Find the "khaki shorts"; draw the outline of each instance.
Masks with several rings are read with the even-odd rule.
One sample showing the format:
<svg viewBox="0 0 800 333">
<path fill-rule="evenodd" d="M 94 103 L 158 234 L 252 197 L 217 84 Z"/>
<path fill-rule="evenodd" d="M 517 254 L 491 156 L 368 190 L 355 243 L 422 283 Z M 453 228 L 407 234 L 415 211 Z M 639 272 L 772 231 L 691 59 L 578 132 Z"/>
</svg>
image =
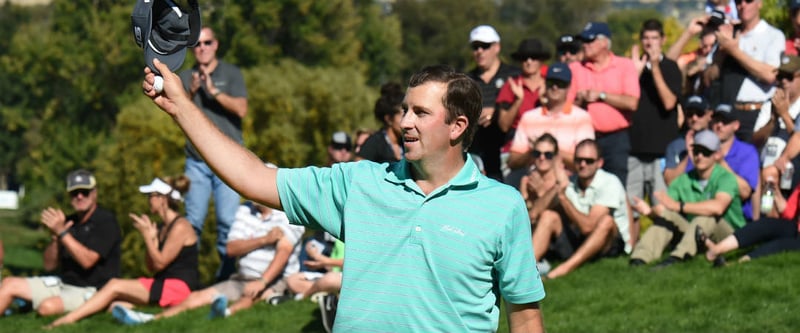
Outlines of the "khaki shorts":
<svg viewBox="0 0 800 333">
<path fill-rule="evenodd" d="M 93 296 L 97 290 L 95 287 L 81 287 L 65 284 L 63 284 L 60 278 L 56 276 L 44 276 L 40 277 L 25 278 L 31 290 L 33 309 L 38 309 L 42 301 L 48 298 L 55 297 L 60 297 L 64 307 L 64 311 L 68 312 L 76 309 L 81 306 L 84 302 Z"/>
<path fill-rule="evenodd" d="M 257 279 L 252 278 L 248 278 L 238 274 L 233 274 L 228 280 L 217 283 L 212 286 L 216 291 L 224 295 L 230 302 L 234 302 L 238 300 L 242 297 L 246 284 Z M 269 290 L 262 293 L 262 300 L 276 294 L 281 295 L 287 290 L 287 284 L 282 277 L 271 282 L 268 286 L 271 292 Z"/>
</svg>

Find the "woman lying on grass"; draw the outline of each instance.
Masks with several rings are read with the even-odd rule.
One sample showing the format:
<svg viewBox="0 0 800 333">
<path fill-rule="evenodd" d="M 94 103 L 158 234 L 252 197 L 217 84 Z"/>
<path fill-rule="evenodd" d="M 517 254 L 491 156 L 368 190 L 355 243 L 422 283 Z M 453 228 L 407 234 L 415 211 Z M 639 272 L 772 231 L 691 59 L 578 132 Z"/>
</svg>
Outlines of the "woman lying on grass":
<svg viewBox="0 0 800 333">
<path fill-rule="evenodd" d="M 109 307 L 112 303 L 117 302 L 127 307 L 135 305 L 157 304 L 162 307 L 167 307 L 181 303 L 199 284 L 197 238 L 192 226 L 187 219 L 178 213 L 183 193 L 187 192 L 189 185 L 189 179 L 183 175 L 174 179 L 154 179 L 150 185 L 140 186 L 139 191 L 149 195 L 150 212 L 159 216 L 162 223 L 158 228 L 146 215 L 129 214 L 133 221 L 133 225 L 143 236 L 147 251 L 147 268 L 156 274 L 153 278 L 123 279 L 112 279 L 80 307 L 50 324 L 49 328 L 75 322 Z"/>
</svg>

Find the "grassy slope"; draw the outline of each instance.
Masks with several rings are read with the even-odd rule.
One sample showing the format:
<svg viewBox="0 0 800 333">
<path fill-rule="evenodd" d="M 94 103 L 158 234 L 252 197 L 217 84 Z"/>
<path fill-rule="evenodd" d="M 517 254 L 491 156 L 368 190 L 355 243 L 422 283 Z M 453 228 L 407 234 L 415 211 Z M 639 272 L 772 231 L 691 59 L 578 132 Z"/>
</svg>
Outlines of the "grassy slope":
<svg viewBox="0 0 800 333">
<path fill-rule="evenodd" d="M 587 265 L 567 277 L 546 282 L 547 297 L 543 304 L 545 322 L 548 332 L 797 332 L 795 309 L 800 308 L 800 289 L 796 280 L 800 273 L 800 253 L 780 255 L 714 270 L 705 260 L 698 259 L 653 273 L 649 267 L 630 269 L 625 258 L 609 259 Z M 276 307 L 264 304 L 225 320 L 210 321 L 206 319 L 208 306 L 161 322 L 141 327 L 126 327 L 118 325 L 108 314 L 101 314 L 71 326 L 54 330 L 60 332 L 322 332 L 317 306 L 310 302 L 288 302 Z M 13 257 L 32 252 L 21 245 L 25 242 L 34 241 L 40 237 L 25 228 L 11 228 L 0 218 L 0 235 L 6 244 L 6 263 L 25 261 Z M 37 332 L 53 318 L 39 318 L 29 313 L 0 319 L 0 332 Z M 507 331 L 505 320 L 501 320 L 500 332 Z"/>
</svg>

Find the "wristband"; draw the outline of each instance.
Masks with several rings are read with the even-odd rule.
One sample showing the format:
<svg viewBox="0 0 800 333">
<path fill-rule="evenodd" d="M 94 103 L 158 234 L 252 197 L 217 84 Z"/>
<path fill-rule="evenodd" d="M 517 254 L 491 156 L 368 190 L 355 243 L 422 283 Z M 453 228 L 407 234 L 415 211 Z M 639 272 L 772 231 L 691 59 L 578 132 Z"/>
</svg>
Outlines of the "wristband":
<svg viewBox="0 0 800 333">
<path fill-rule="evenodd" d="M 679 202 L 680 206 L 679 211 L 679 213 L 684 214 L 684 208 L 685 204 L 682 200 L 680 201 Z"/>
<path fill-rule="evenodd" d="M 65 230 L 59 233 L 57 237 L 59 239 L 63 238 L 69 231 L 69 229 L 65 229 Z"/>
<path fill-rule="evenodd" d="M 219 89 L 218 88 L 216 92 L 212 94 L 214 98 L 215 98 L 223 92 Z"/>
</svg>

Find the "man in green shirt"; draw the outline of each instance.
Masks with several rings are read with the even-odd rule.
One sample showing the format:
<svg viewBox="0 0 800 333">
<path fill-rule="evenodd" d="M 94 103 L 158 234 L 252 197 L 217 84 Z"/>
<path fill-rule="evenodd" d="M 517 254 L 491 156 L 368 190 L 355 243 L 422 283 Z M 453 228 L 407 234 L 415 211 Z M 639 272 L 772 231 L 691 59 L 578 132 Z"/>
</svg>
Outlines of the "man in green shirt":
<svg viewBox="0 0 800 333">
<path fill-rule="evenodd" d="M 670 184 L 668 193 L 660 192 L 653 193 L 659 204 L 651 207 L 639 198 L 634 198 L 633 209 L 643 215 L 650 215 L 654 222 L 647 230 L 633 250 L 630 265 L 637 266 L 650 262 L 660 257 L 665 248 L 676 239 L 680 239 L 668 258 L 656 267 L 665 267 L 692 257 L 698 252 L 696 237 L 699 229 L 713 239 L 721 239 L 733 233 L 733 230 L 742 227 L 745 223 L 735 176 L 717 163 L 721 157 L 719 152 L 720 144 L 719 138 L 711 130 L 702 130 L 687 142 L 687 150 L 696 168 L 681 175 Z"/>
</svg>

